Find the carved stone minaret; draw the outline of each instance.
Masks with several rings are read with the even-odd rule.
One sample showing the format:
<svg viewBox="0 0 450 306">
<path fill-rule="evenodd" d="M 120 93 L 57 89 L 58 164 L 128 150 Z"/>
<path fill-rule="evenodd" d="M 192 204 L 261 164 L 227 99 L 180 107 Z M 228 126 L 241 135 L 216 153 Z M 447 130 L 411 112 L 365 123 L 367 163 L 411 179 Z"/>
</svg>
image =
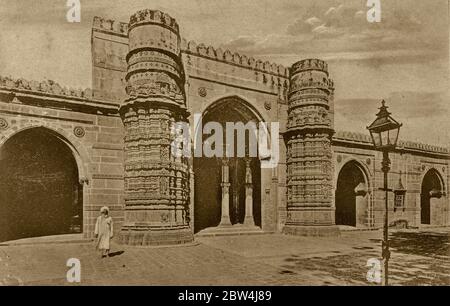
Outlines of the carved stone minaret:
<svg viewBox="0 0 450 306">
<path fill-rule="evenodd" d="M 335 225 L 333 202 L 333 172 L 331 139 L 334 132 L 332 102 L 334 91 L 333 83 L 328 74 L 327 64 L 323 61 L 315 59 L 307 59 L 296 63 L 292 66 L 290 76 L 290 88 L 288 96 L 288 119 L 285 140 L 287 148 L 287 221 L 283 231 L 288 234 L 311 235 L 334 235 L 340 233 Z"/>
<path fill-rule="evenodd" d="M 186 108 L 184 86 L 185 80 L 180 51 L 180 37 L 178 24 L 172 17 L 159 11 L 143 10 L 131 16 L 128 29 L 129 41 L 129 52 L 126 57 L 128 68 L 126 76 L 126 85 L 127 98 L 119 108 L 125 129 L 125 219 L 120 235 L 120 241 L 125 244 L 136 245 L 173 244 L 193 241 L 192 232 L 188 225 L 190 192 L 189 177 L 189 167 L 186 158 L 172 156 L 171 146 L 174 136 L 170 127 L 176 122 L 187 122 L 188 114 Z"/>
</svg>

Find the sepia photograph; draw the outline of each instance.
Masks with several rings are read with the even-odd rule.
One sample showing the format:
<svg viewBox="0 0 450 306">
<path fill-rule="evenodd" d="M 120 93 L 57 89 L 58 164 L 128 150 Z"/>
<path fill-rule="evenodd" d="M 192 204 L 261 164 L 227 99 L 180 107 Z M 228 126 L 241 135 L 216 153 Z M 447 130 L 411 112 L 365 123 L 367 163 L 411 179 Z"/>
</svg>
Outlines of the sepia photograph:
<svg viewBox="0 0 450 306">
<path fill-rule="evenodd" d="M 441 0 L 99 0 L 0 0 L 0 286 L 171 286 L 170 301 L 184 303 L 272 303 L 277 296 L 277 287 L 308 286 L 450 286 L 450 66 L 450 0 Z"/>
</svg>

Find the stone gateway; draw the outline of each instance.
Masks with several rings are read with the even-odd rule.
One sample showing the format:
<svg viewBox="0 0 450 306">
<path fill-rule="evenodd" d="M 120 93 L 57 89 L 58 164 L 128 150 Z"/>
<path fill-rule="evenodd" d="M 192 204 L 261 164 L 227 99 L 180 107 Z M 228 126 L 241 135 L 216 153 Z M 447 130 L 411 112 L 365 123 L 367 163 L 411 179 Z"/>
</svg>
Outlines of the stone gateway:
<svg viewBox="0 0 450 306">
<path fill-rule="evenodd" d="M 297 235 L 339 235 L 339 226 L 373 229 L 382 227 L 384 211 L 383 174 L 381 170 L 382 154 L 374 150 L 369 135 L 340 131 L 334 124 L 334 83 L 330 76 L 327 63 L 319 59 L 300 59 L 289 68 L 234 52 L 185 40 L 182 29 L 173 17 L 156 10 L 143 10 L 132 15 L 128 23 L 94 17 L 92 31 L 92 88 L 84 90 L 66 88 L 51 80 L 39 82 L 0 76 L 0 241 L 36 236 L 77 233 L 89 238 L 93 236 L 95 219 L 101 206 L 109 206 L 120 243 L 132 245 L 160 245 L 190 243 L 198 235 L 282 232 Z M 400 140 L 396 151 L 391 154 L 392 167 L 389 173 L 389 188 L 406 190 L 405 201 L 394 201 L 394 192 L 389 195 L 390 226 L 450 226 L 449 175 L 449 149 Z M 201 114 L 201 126 L 214 122 L 225 128 L 227 123 L 247 125 L 279 122 L 279 134 L 266 137 L 272 146 L 275 141 L 279 148 L 279 161 L 275 168 L 261 167 L 268 157 L 234 155 L 230 157 L 180 156 L 172 154 L 171 147 L 174 137 L 171 128 L 175 122 L 184 122 L 194 127 L 196 114 Z M 247 141 L 240 149 L 247 153 L 251 144 Z M 199 135 L 204 141 L 210 135 Z"/>
</svg>

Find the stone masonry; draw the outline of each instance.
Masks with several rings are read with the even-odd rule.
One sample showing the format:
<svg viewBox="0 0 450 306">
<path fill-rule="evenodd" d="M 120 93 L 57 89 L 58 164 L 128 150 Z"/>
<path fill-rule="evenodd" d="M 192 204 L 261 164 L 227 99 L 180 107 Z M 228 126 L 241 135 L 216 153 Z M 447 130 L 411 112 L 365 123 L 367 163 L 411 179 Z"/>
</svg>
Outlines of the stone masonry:
<svg viewBox="0 0 450 306">
<path fill-rule="evenodd" d="M 350 164 L 363 178 L 354 193 L 358 204 L 356 228 L 378 228 L 382 226 L 384 210 L 384 195 L 382 191 L 381 153 L 374 150 L 364 126 L 359 134 L 340 131 L 334 125 L 334 85 L 328 73 L 327 64 L 320 60 L 301 60 L 289 68 L 230 51 L 185 40 L 175 19 L 160 11 L 144 10 L 132 15 L 128 23 L 94 17 L 92 32 L 92 89 L 83 90 L 66 88 L 51 80 L 39 82 L 0 76 L 0 150 L 26 130 L 40 128 L 48 130 L 72 151 L 82 192 L 82 234 L 92 238 L 94 221 L 101 206 L 109 205 L 122 243 L 136 245 L 185 243 L 192 241 L 195 205 L 194 187 L 198 179 L 193 171 L 192 158 L 178 158 L 170 154 L 170 144 L 173 139 L 170 129 L 172 123 L 182 121 L 194 124 L 193 114 L 204 114 L 218 101 L 237 103 L 264 122 L 280 122 L 280 161 L 276 169 L 261 169 L 260 182 L 261 230 L 265 232 L 281 232 L 306 235 L 337 234 L 335 215 L 340 208 L 335 203 L 338 181 L 345 166 Z M 390 200 L 390 219 L 392 227 L 404 223 L 415 228 L 425 224 L 441 226 L 450 225 L 449 176 L 449 149 L 400 140 L 398 148 L 391 154 L 390 189 L 400 180 L 407 191 L 403 206 L 396 208 L 393 194 Z"/>
</svg>

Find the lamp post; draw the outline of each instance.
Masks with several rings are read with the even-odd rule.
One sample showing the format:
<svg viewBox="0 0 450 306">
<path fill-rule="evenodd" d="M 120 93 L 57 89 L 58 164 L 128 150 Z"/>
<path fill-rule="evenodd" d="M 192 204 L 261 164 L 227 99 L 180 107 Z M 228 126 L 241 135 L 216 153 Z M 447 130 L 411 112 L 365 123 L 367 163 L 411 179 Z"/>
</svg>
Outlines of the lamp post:
<svg viewBox="0 0 450 306">
<path fill-rule="evenodd" d="M 399 132 L 402 125 L 389 115 L 391 115 L 391 113 L 387 111 L 388 106 L 385 106 L 385 101 L 383 100 L 376 119 L 371 125 L 367 127 L 370 133 L 375 149 L 382 151 L 383 157 L 381 169 L 384 175 L 384 186 L 381 190 L 385 191 L 385 210 L 382 247 L 382 257 L 384 261 L 384 285 L 388 286 L 388 264 L 390 256 L 388 234 L 388 192 L 391 191 L 388 187 L 388 174 L 390 167 L 389 151 L 393 151 L 397 144 Z"/>
</svg>

